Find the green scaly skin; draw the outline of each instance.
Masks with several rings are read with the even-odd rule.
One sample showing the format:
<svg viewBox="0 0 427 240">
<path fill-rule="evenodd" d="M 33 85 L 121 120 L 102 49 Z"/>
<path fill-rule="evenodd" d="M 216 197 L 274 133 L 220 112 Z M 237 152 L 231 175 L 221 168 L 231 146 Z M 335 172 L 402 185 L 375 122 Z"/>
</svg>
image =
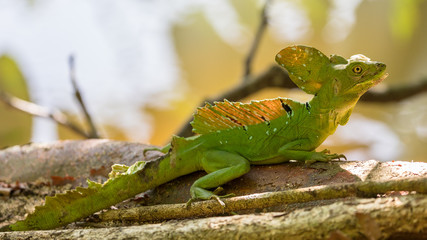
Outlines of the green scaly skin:
<svg viewBox="0 0 427 240">
<path fill-rule="evenodd" d="M 18 230 L 49 229 L 64 225 L 85 217 L 183 175 L 202 170 L 209 173 L 195 181 L 190 190 L 192 197 L 189 202 L 198 199 L 216 199 L 220 204 L 224 203 L 211 190 L 219 187 L 223 184 L 241 176 L 249 171 L 251 165 L 284 163 L 292 159 L 309 163 L 317 161 L 328 161 L 345 157 L 340 154 L 331 154 L 326 150 L 319 152 L 314 151 L 328 136 L 334 133 L 338 125 L 345 125 L 355 105 L 362 94 L 385 78 L 385 64 L 371 61 L 362 55 L 356 55 L 347 60 L 334 54 L 330 59 L 314 48 L 303 46 L 289 46 L 278 53 L 275 60 L 288 71 L 291 78 L 301 89 L 315 96 L 308 103 L 300 103 L 289 99 L 281 98 L 253 102 L 246 104 L 224 102 L 199 108 L 192 123 L 194 132 L 201 134 L 193 137 L 185 138 L 174 136 L 170 144 L 158 150 L 168 154 L 156 160 L 148 162 L 138 162 L 131 166 L 114 165 L 110 179 L 103 184 L 89 182 L 89 188 L 80 188 L 52 197 L 47 197 L 45 205 L 39 207 L 24 220 L 8 226 L 1 230 Z"/>
</svg>

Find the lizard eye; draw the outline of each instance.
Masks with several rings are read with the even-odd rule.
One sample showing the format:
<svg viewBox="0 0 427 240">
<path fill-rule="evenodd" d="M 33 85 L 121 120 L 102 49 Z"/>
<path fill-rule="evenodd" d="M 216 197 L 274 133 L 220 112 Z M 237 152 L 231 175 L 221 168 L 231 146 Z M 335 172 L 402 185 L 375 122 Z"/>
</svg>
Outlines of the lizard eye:
<svg viewBox="0 0 427 240">
<path fill-rule="evenodd" d="M 356 65 L 358 66 L 353 67 L 352 71 L 357 74 L 360 74 L 362 71 L 363 70 L 361 66 L 360 65 Z"/>
</svg>

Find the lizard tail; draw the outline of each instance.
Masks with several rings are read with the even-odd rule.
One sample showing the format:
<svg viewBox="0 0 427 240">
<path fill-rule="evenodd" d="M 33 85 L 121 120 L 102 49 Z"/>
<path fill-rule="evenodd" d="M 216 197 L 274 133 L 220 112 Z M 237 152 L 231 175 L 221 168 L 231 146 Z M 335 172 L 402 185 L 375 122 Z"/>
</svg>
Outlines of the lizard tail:
<svg viewBox="0 0 427 240">
<path fill-rule="evenodd" d="M 175 170 L 171 171 L 170 155 L 167 154 L 153 161 L 139 161 L 129 167 L 124 165 L 113 165 L 109 178 L 104 184 L 98 183 L 88 180 L 88 188 L 78 187 L 62 194 L 57 194 L 53 197 L 46 197 L 45 205 L 36 207 L 34 212 L 30 214 L 23 220 L 2 228 L 1 231 L 50 229 L 66 225 L 80 219 L 132 197 L 140 193 L 155 187 L 178 177 L 195 171 L 191 166 L 174 166 Z"/>
</svg>

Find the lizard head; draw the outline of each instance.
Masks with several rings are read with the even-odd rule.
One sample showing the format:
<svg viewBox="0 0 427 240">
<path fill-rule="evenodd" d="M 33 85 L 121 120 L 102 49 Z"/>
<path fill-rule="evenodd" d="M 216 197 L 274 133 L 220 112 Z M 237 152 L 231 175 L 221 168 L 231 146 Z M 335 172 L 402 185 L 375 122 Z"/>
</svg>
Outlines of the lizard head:
<svg viewBox="0 0 427 240">
<path fill-rule="evenodd" d="M 372 61 L 364 55 L 359 54 L 351 57 L 346 61 L 347 63 L 342 62 L 338 64 L 332 65 L 332 75 L 334 75 L 334 91 L 335 95 L 348 95 L 348 94 L 361 96 L 364 93 L 369 89 L 379 83 L 387 77 L 387 74 L 385 73 L 386 65 L 380 62 Z"/>
<path fill-rule="evenodd" d="M 333 95 L 339 99 L 343 96 L 348 99 L 354 97 L 358 98 L 370 88 L 382 81 L 386 76 L 385 71 L 386 65 L 382 63 L 373 61 L 361 54 L 355 55 L 348 60 L 338 55 L 333 55 L 329 58 L 318 50 L 314 48 L 301 45 L 294 45 L 281 50 L 276 56 L 276 62 L 287 70 L 290 78 L 299 88 L 308 93 L 313 95 L 322 94 L 330 95 L 331 87 L 333 91 Z"/>
</svg>

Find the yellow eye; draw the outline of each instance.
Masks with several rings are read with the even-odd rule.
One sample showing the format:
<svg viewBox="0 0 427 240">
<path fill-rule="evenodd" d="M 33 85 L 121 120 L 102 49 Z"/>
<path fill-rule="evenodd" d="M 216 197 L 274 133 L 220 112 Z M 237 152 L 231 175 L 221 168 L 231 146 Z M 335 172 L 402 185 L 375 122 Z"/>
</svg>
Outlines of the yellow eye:
<svg viewBox="0 0 427 240">
<path fill-rule="evenodd" d="M 362 72 L 362 67 L 360 66 L 355 66 L 352 70 L 354 73 L 358 74 Z"/>
</svg>

